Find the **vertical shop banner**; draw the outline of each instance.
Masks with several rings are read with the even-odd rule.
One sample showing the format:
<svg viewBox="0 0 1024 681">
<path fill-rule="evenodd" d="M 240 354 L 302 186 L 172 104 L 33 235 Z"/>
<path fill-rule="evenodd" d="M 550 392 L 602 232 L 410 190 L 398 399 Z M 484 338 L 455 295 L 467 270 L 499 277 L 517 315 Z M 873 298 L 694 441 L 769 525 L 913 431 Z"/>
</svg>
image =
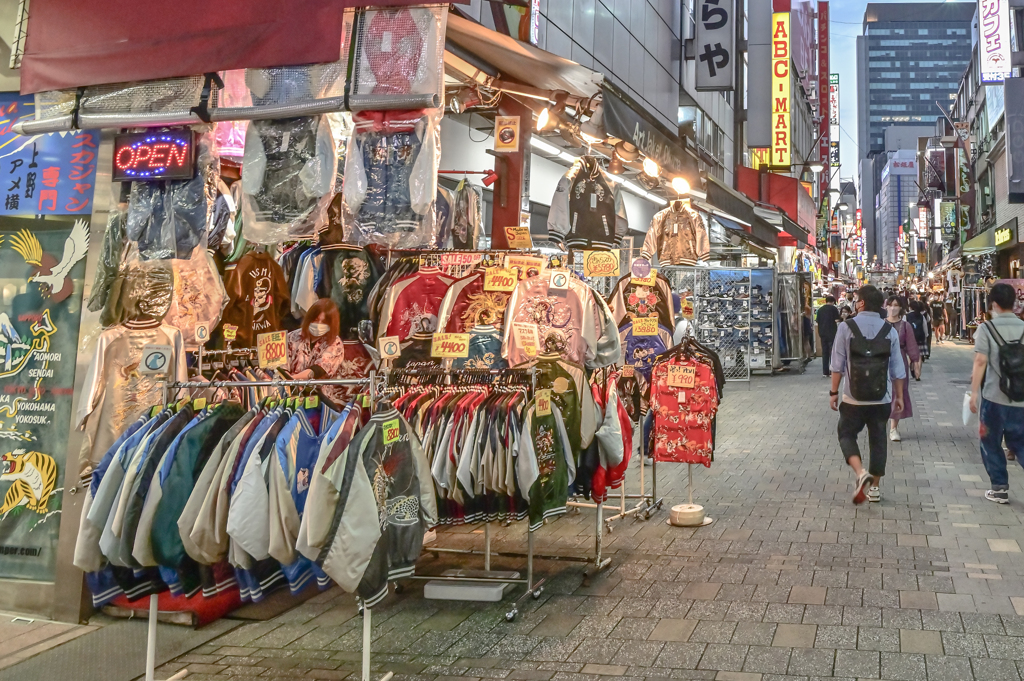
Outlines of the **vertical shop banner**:
<svg viewBox="0 0 1024 681">
<path fill-rule="evenodd" d="M 942 237 L 944 241 L 952 241 L 955 237 L 957 233 L 957 218 L 956 203 L 952 201 L 942 201 L 940 204 L 940 221 L 942 233 Z"/>
<path fill-rule="evenodd" d="M 1004 99 L 1006 103 L 1005 119 L 1006 131 L 1008 185 L 1009 189 L 1008 196 L 1009 202 L 1015 204 L 1024 203 L 1024 78 L 1007 78 L 1004 82 Z"/>
<path fill-rule="evenodd" d="M 840 105 L 839 74 L 833 73 L 829 75 L 829 100 L 828 115 L 830 135 L 830 150 L 829 163 L 832 168 L 838 168 L 840 164 Z"/>
<path fill-rule="evenodd" d="M 961 230 L 970 230 L 971 226 L 972 190 L 970 158 L 963 148 L 957 148 L 958 160 L 958 194 L 960 198 L 960 207 L 958 225 Z"/>
<path fill-rule="evenodd" d="M 77 352 L 99 134 L 86 132 L 25 137 L 12 133 L 11 126 L 19 120 L 34 117 L 34 97 L 0 93 L 0 179 L 3 202 L 0 217 L 0 451 L 0 578 L 50 581 L 54 579 L 65 461 L 71 422 Z"/>
<path fill-rule="evenodd" d="M 791 117 L 790 96 L 791 92 L 789 12 L 773 13 L 772 50 L 772 149 L 771 163 L 773 167 L 787 168 L 791 165 L 790 150 L 790 139 Z"/>
<path fill-rule="evenodd" d="M 818 93 L 819 103 L 818 160 L 824 165 L 830 165 L 831 156 L 830 151 L 830 122 L 825 113 L 826 107 L 830 106 L 829 94 L 830 64 L 829 50 L 830 46 L 829 21 L 829 5 L 827 1 L 819 0 L 818 5 Z M 819 176 L 818 196 L 823 197 L 827 195 L 830 173 L 822 172 Z"/>
<path fill-rule="evenodd" d="M 736 63 L 735 54 L 735 0 L 697 0 L 695 15 L 696 89 L 700 91 L 708 90 L 713 91 L 733 90 L 735 86 Z"/>
<path fill-rule="evenodd" d="M 978 43 L 982 82 L 1001 82 L 1012 75 L 1011 60 L 1010 24 L 1010 0 L 978 0 Z"/>
</svg>

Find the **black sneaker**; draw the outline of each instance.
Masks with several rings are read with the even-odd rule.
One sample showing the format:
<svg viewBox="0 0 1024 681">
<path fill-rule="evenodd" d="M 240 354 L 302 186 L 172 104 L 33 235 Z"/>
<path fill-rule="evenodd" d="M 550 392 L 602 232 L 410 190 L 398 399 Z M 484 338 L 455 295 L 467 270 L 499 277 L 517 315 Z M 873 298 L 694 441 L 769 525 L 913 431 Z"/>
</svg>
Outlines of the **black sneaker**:
<svg viewBox="0 0 1024 681">
<path fill-rule="evenodd" d="M 985 492 L 985 498 L 993 502 L 1001 504 L 1009 504 L 1008 491 L 1004 490 L 989 490 Z"/>
</svg>

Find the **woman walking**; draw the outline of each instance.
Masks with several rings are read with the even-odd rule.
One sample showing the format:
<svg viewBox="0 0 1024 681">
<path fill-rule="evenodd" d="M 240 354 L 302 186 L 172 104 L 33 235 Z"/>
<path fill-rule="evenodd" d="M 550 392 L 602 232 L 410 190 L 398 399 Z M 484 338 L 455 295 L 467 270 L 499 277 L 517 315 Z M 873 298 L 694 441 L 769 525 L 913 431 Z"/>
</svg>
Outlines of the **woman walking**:
<svg viewBox="0 0 1024 681">
<path fill-rule="evenodd" d="M 914 337 L 919 350 L 925 345 L 926 339 L 924 308 L 925 306 L 918 300 L 913 298 L 909 300 L 910 311 L 905 316 L 905 320 L 912 328 Z M 920 381 L 921 374 L 920 368 L 915 376 L 916 381 Z"/>
<path fill-rule="evenodd" d="M 920 375 L 920 354 L 913 327 L 904 318 L 908 311 L 909 305 L 907 299 L 903 297 L 893 296 L 887 300 L 886 309 L 888 313 L 887 320 L 896 329 L 899 339 L 904 366 L 908 368 L 908 380 L 902 381 L 903 399 L 902 410 L 896 410 L 897 401 L 893 399 L 893 406 L 890 416 L 890 440 L 897 442 L 902 440 L 897 426 L 901 419 L 910 418 L 913 414 L 909 390 L 909 375 L 912 374 L 916 377 Z"/>
</svg>

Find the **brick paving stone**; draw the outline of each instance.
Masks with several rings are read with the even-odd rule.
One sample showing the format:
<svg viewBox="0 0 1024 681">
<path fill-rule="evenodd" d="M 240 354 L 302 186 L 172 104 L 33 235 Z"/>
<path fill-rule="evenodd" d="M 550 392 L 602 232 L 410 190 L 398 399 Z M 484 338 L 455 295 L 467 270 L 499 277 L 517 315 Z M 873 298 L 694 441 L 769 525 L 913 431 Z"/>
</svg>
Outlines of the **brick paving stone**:
<svg viewBox="0 0 1024 681">
<path fill-rule="evenodd" d="M 939 655 L 943 654 L 942 635 L 938 632 L 907 629 L 899 629 L 899 635 L 900 651 L 906 653 L 936 654 Z"/>
<path fill-rule="evenodd" d="M 921 654 L 912 654 L 893 652 L 880 652 L 881 662 L 881 678 L 902 681 L 919 681 L 926 676 L 925 656 Z"/>
<path fill-rule="evenodd" d="M 784 647 L 803 647 L 808 648 L 814 646 L 817 629 L 817 625 L 779 624 L 776 628 L 774 637 L 772 643 L 773 646 Z"/>
<path fill-rule="evenodd" d="M 993 659 L 972 659 L 971 663 L 974 673 L 976 679 L 987 681 L 1020 681 L 1020 675 L 1016 665 L 1011 660 Z"/>
</svg>

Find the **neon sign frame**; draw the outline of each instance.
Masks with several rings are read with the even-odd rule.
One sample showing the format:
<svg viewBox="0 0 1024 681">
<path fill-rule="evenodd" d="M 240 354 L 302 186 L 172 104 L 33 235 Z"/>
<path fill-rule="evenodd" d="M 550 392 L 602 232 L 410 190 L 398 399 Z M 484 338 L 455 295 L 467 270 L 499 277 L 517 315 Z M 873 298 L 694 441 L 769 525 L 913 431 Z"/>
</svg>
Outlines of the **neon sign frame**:
<svg viewBox="0 0 1024 681">
<path fill-rule="evenodd" d="M 195 173 L 195 144 L 194 133 L 189 129 L 179 129 L 139 133 L 122 134 L 115 136 L 112 166 L 112 180 L 116 182 L 135 181 L 151 181 L 188 180 L 193 178 Z"/>
</svg>

